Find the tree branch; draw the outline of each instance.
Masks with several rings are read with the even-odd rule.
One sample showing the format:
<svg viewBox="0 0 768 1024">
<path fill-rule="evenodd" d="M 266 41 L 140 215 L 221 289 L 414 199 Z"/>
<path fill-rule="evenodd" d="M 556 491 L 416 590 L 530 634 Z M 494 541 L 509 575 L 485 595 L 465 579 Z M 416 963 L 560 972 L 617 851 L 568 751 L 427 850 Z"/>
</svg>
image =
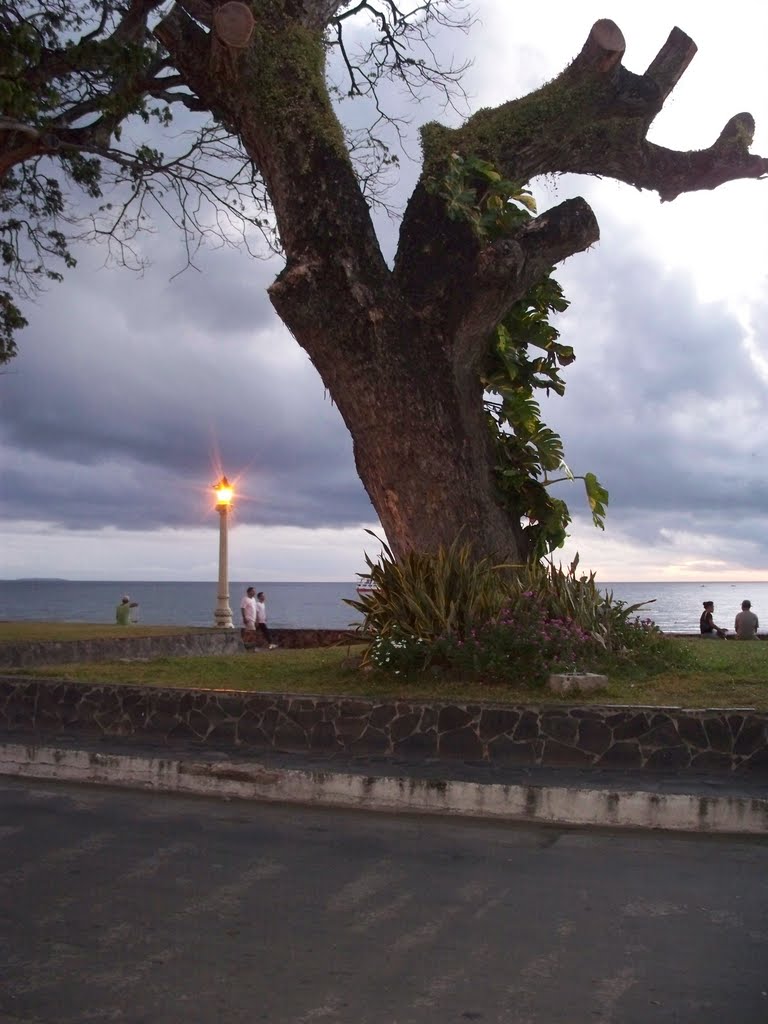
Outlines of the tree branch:
<svg viewBox="0 0 768 1024">
<path fill-rule="evenodd" d="M 626 44 L 622 32 L 614 22 L 608 19 L 599 19 L 593 26 L 581 51 L 567 70 L 574 75 L 582 73 L 590 68 L 602 74 L 608 74 L 619 67 L 626 48 Z"/>
<path fill-rule="evenodd" d="M 339 9 L 345 6 L 344 0 L 302 0 L 301 4 L 303 11 L 301 19 L 303 24 L 311 30 L 322 31 L 330 24 Z"/>
<path fill-rule="evenodd" d="M 25 82 L 32 87 L 72 74 L 80 74 L 90 71 L 102 71 L 109 67 L 114 60 L 116 44 L 141 43 L 147 35 L 147 20 L 152 11 L 161 5 L 164 0 L 133 0 L 128 9 L 110 34 L 101 39 L 97 37 L 104 27 L 106 17 L 92 31 L 70 46 L 44 48 L 40 54 L 39 59 L 24 72 Z"/>
<path fill-rule="evenodd" d="M 127 11 L 118 24 L 112 36 L 112 41 L 130 41 L 134 42 L 143 38 L 147 30 L 147 20 L 152 11 L 160 7 L 164 0 L 132 0 Z"/>
<path fill-rule="evenodd" d="M 512 304 L 516 301 L 555 264 L 595 243 L 599 238 L 599 228 L 592 210 L 582 198 L 568 200 L 539 216 L 526 222 L 513 236 L 496 241 L 481 251 L 477 257 L 474 274 L 464 283 L 449 314 L 448 332 L 455 328 L 456 350 L 460 363 L 474 367 L 485 351 L 489 334 L 503 318 Z"/>
<path fill-rule="evenodd" d="M 751 113 L 740 113 L 730 119 L 713 145 L 706 150 L 681 152 L 647 143 L 633 153 L 624 154 L 614 159 L 610 172 L 611 176 L 640 188 L 657 190 L 662 201 L 671 201 L 681 194 L 701 190 L 711 190 L 727 182 L 740 179 L 759 179 L 768 175 L 768 159 L 748 153 L 754 134 L 755 125 Z"/>
<path fill-rule="evenodd" d="M 153 33 L 158 40 L 174 57 L 176 65 L 179 66 L 178 55 L 182 53 L 189 62 L 202 62 L 207 59 L 209 48 L 208 34 L 202 30 L 182 8 L 183 5 L 175 5 L 166 16 L 162 18 L 154 28 Z"/>
<path fill-rule="evenodd" d="M 643 76 L 631 73 L 620 64 L 626 44 L 615 23 L 605 20 L 596 22 L 580 54 L 560 76 L 530 95 L 473 115 L 456 131 L 432 123 L 422 130 L 426 173 L 438 174 L 451 152 L 480 157 L 493 163 L 503 175 L 523 185 L 538 174 L 579 173 L 610 177 L 644 189 L 655 190 L 667 201 L 684 192 L 713 188 L 727 181 L 761 177 L 768 172 L 768 160 L 748 154 L 754 127 L 750 114 L 740 114 L 731 119 L 715 144 L 706 150 L 679 152 L 656 146 L 645 139 L 649 127 L 695 54 L 696 46 L 680 29 L 675 28 Z"/>
<path fill-rule="evenodd" d="M 655 82 L 659 91 L 660 103 L 664 103 L 684 73 L 697 51 L 696 44 L 683 32 L 679 28 L 674 27 L 664 45 L 645 72 L 645 76 Z"/>
<path fill-rule="evenodd" d="M 189 16 L 194 19 L 207 28 L 211 28 L 213 21 L 213 3 L 209 0 L 176 0 L 177 5 Z"/>
</svg>

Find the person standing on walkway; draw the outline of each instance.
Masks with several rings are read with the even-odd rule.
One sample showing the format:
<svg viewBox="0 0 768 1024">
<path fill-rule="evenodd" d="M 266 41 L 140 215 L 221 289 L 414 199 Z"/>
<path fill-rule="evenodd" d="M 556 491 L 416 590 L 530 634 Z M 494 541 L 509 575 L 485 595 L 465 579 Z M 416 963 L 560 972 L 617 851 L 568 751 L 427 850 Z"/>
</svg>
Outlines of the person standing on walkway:
<svg viewBox="0 0 768 1024">
<path fill-rule="evenodd" d="M 751 602 L 748 600 L 744 600 L 741 605 L 742 611 L 736 614 L 735 623 L 735 631 L 737 635 L 737 639 L 746 640 L 757 639 L 757 631 L 759 624 L 757 615 L 751 611 Z"/>
<path fill-rule="evenodd" d="M 716 636 L 723 639 L 727 639 L 727 630 L 716 625 L 713 618 L 714 606 L 714 602 L 710 601 L 704 601 L 703 606 L 704 610 L 700 618 L 700 630 L 702 638 L 713 638 Z"/>
<path fill-rule="evenodd" d="M 256 605 L 255 588 L 251 586 L 247 588 L 246 592 L 241 601 L 240 605 L 243 627 L 248 630 L 254 630 L 256 623 Z"/>
<path fill-rule="evenodd" d="M 278 645 L 273 642 L 271 634 L 267 626 L 266 605 L 266 596 L 264 592 L 259 592 L 256 597 L 255 609 L 256 621 L 256 627 L 262 634 L 266 640 L 270 650 L 275 649 Z"/>
</svg>

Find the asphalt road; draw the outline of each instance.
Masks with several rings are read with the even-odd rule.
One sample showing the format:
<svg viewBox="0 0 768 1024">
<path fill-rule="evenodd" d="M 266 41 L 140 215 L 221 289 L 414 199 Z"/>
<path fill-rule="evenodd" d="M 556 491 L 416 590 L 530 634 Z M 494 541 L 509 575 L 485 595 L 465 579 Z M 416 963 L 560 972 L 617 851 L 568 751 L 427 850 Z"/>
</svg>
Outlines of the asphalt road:
<svg viewBox="0 0 768 1024">
<path fill-rule="evenodd" d="M 610 1024 L 764 1024 L 768 1018 L 768 841 L 581 831 L 280 807 L 0 779 L 0 1023 L 84 1024 L 117 1021 L 132 1024 L 334 1024 L 465 1024 Z"/>
</svg>

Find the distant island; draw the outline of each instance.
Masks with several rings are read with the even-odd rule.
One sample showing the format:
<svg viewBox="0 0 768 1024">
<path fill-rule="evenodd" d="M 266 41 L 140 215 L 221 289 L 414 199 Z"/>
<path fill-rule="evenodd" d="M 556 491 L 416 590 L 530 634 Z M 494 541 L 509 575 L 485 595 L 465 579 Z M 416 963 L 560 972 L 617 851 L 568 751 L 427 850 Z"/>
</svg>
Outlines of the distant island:
<svg viewBox="0 0 768 1024">
<path fill-rule="evenodd" d="M 57 582 L 71 582 L 67 579 L 63 578 L 28 577 L 30 578 L 17 578 L 10 581 L 13 582 L 40 582 L 44 583 Z"/>
</svg>

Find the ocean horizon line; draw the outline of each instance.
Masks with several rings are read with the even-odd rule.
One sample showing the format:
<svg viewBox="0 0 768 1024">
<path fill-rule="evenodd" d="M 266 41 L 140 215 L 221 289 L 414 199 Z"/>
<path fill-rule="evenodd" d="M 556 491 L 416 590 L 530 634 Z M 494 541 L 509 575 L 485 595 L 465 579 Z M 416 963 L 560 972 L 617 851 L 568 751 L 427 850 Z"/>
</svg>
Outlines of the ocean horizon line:
<svg viewBox="0 0 768 1024">
<path fill-rule="evenodd" d="M 202 584 L 216 584 L 216 578 L 212 577 L 204 579 L 153 579 L 118 577 L 107 579 L 80 578 L 70 577 L 0 577 L 0 582 L 7 583 L 22 583 L 26 582 L 43 583 L 56 583 L 60 582 L 97 584 L 104 583 L 132 583 L 143 584 L 166 583 L 176 585 L 188 583 L 197 585 Z M 281 584 L 289 584 L 293 585 L 308 584 L 314 585 L 326 583 L 337 584 L 357 583 L 356 579 L 343 578 L 345 579 L 317 580 L 313 579 L 293 580 L 264 580 L 264 585 Z M 260 577 L 250 577 L 229 581 L 230 585 L 247 583 L 249 579 L 256 579 Z"/>
<path fill-rule="evenodd" d="M 177 585 L 182 584 L 201 584 L 216 583 L 216 577 L 197 579 L 174 579 L 168 578 L 156 579 L 121 577 L 104 578 L 64 577 L 0 577 L 0 582 L 11 583 L 83 583 L 96 584 L 131 583 L 144 584 L 165 583 Z M 639 584 L 656 585 L 673 585 L 682 584 L 690 586 L 727 585 L 731 586 L 768 583 L 768 576 L 761 579 L 676 579 L 672 580 L 644 579 L 601 579 L 596 577 L 595 582 L 601 585 L 635 585 Z M 313 579 L 279 579 L 263 580 L 264 585 L 281 584 L 339 584 L 356 583 L 359 578 L 367 575 L 359 572 L 355 578 Z M 230 585 L 247 583 L 249 579 L 260 579 L 253 576 L 230 580 Z"/>
<path fill-rule="evenodd" d="M 114 622 L 116 605 L 126 592 L 137 605 L 136 615 L 143 624 L 182 625 L 212 625 L 217 601 L 217 580 L 132 580 L 124 579 L 79 580 L 48 576 L 0 580 L 0 620 Z M 750 599 L 757 615 L 768 620 L 768 582 L 735 580 L 719 581 L 701 580 L 691 581 L 596 581 L 597 592 L 609 595 L 654 621 L 664 632 L 697 632 L 703 600 L 714 601 L 718 616 L 729 625 L 744 599 Z M 241 596 L 247 586 L 253 585 L 267 594 L 269 625 L 286 628 L 347 628 L 354 613 L 346 602 L 354 598 L 359 575 L 356 579 L 312 581 L 260 580 L 256 578 L 229 581 L 229 601 L 235 622 L 239 621 Z"/>
</svg>

